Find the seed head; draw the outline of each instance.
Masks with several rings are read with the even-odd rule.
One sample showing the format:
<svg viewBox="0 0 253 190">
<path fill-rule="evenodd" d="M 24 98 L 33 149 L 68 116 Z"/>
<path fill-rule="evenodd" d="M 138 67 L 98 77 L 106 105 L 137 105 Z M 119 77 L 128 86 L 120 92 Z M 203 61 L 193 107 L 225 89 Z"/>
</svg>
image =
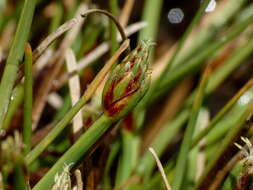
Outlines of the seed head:
<svg viewBox="0 0 253 190">
<path fill-rule="evenodd" d="M 149 85 L 150 77 L 148 70 L 148 58 L 150 47 L 154 44 L 148 40 L 146 41 L 141 41 L 135 49 L 118 65 L 115 68 L 111 73 L 105 85 L 103 92 L 103 107 L 106 114 L 110 117 L 116 118 L 121 117 L 131 110 L 139 101 L 143 97 L 147 90 Z"/>
</svg>

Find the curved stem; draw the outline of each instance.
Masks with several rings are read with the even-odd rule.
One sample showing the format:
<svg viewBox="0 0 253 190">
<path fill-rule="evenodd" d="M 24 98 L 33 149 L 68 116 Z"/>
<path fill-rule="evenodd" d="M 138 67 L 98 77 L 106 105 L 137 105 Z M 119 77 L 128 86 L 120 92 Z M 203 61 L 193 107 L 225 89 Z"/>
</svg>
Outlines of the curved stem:
<svg viewBox="0 0 253 190">
<path fill-rule="evenodd" d="M 128 38 L 127 37 L 125 33 L 123 28 L 119 22 L 112 14 L 107 11 L 99 9 L 91 9 L 86 11 L 82 14 L 80 15 L 83 17 L 85 17 L 89 15 L 89 14 L 96 13 L 100 13 L 106 15 L 108 17 L 114 22 L 118 29 L 121 35 L 122 39 L 122 41 L 124 41 Z"/>
<path fill-rule="evenodd" d="M 79 23 L 80 21 L 80 16 L 75 18 L 74 18 L 66 22 L 59 27 L 58 28 L 58 29 L 43 40 L 40 44 L 33 52 L 33 59 L 35 62 L 46 49 L 50 44 L 67 31 L 71 29 L 75 25 Z M 104 10 L 98 9 L 90 9 L 81 14 L 81 18 L 84 17 L 85 17 L 92 13 L 100 13 L 105 15 L 109 17 L 116 25 L 121 35 L 122 39 L 122 41 L 125 41 L 127 38 L 123 28 L 114 16 L 110 13 Z"/>
</svg>

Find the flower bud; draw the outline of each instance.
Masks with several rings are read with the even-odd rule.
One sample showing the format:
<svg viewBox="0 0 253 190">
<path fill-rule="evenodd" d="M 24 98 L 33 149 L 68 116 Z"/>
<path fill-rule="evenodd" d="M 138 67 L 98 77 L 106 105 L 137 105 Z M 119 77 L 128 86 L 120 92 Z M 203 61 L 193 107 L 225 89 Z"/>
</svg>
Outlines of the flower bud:
<svg viewBox="0 0 253 190">
<path fill-rule="evenodd" d="M 117 65 L 111 73 L 105 85 L 103 92 L 103 106 L 105 114 L 110 117 L 115 118 L 121 117 L 128 113 L 140 100 L 146 92 L 149 86 L 150 80 L 150 76 L 148 72 L 148 57 L 150 48 L 153 43 L 149 41 L 142 41 L 121 63 Z"/>
</svg>

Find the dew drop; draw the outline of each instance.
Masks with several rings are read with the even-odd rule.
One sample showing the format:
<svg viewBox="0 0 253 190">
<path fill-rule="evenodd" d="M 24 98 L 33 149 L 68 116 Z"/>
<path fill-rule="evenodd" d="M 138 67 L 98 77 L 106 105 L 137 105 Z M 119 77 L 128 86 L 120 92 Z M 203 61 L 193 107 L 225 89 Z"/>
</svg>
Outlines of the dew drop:
<svg viewBox="0 0 253 190">
<path fill-rule="evenodd" d="M 184 15 L 183 11 L 179 8 L 174 8 L 170 10 L 168 14 L 168 19 L 170 23 L 175 24 L 181 23 L 184 17 Z"/>
</svg>

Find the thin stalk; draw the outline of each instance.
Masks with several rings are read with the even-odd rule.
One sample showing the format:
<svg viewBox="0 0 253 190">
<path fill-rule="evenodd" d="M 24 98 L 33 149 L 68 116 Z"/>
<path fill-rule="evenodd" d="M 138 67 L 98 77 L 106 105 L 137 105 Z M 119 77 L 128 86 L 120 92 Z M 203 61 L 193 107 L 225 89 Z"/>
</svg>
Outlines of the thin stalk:
<svg viewBox="0 0 253 190">
<path fill-rule="evenodd" d="M 71 99 L 69 95 L 70 94 L 66 95 L 63 99 L 63 103 L 61 107 L 54 116 L 53 119 L 53 121 L 58 121 L 63 118 L 68 111 L 71 107 Z"/>
<path fill-rule="evenodd" d="M 159 23 L 163 0 L 145 0 L 145 2 L 142 15 L 142 21 L 146 21 L 148 23 L 148 27 L 147 27 L 140 31 L 139 36 L 139 42 L 140 40 L 149 39 L 153 39 L 153 41 L 156 37 L 157 32 Z"/>
<path fill-rule="evenodd" d="M 8 127 L 9 129 L 13 117 L 17 110 L 17 107 L 22 103 L 24 96 L 24 88 L 23 84 L 18 84 L 13 90 L 10 103 L 8 107 L 8 112 L 7 110 L 6 116 L 3 123 L 3 128 L 4 130 L 8 130 Z"/>
<path fill-rule="evenodd" d="M 16 165 L 14 169 L 14 178 L 15 180 L 14 179 L 13 189 L 16 190 L 27 190 L 27 187 L 24 174 L 21 163 L 17 162 L 19 163 L 16 163 Z"/>
<path fill-rule="evenodd" d="M 96 90 L 99 85 L 111 68 L 117 59 L 120 55 L 129 45 L 129 39 L 122 44 L 122 45 L 116 53 L 108 61 L 92 82 L 88 87 L 84 94 L 79 100 L 69 111 L 56 125 L 44 139 L 31 151 L 29 153 L 25 158 L 26 165 L 30 165 L 46 148 L 65 128 L 73 118 L 86 103 L 91 97 Z"/>
<path fill-rule="evenodd" d="M 120 145 L 119 141 L 117 141 L 111 145 L 110 153 L 109 154 L 108 158 L 106 162 L 105 171 L 103 177 L 103 189 L 108 190 L 112 189 L 111 185 L 110 174 L 110 170 L 117 155 L 120 149 Z"/>
<path fill-rule="evenodd" d="M 231 99 L 215 116 L 205 129 L 202 130 L 194 139 L 192 143 L 191 148 L 192 148 L 197 145 L 200 140 L 208 134 L 211 130 L 223 117 L 227 112 L 231 110 L 232 107 L 238 100 L 253 84 L 253 78 L 247 82 Z"/>
<path fill-rule="evenodd" d="M 216 166 L 217 166 L 221 167 L 222 166 L 216 163 L 221 159 L 221 157 L 227 149 L 236 139 L 235 139 L 238 135 L 238 134 L 244 126 L 243 124 L 244 124 L 248 117 L 252 114 L 253 110 L 253 107 L 252 100 L 248 107 L 244 112 L 242 116 L 233 128 L 230 129 L 222 142 L 217 150 L 215 155 L 213 155 L 213 156 L 206 168 L 199 181 L 198 181 L 196 189 L 200 190 L 203 189 L 207 189 L 213 179 L 214 175 L 216 175 L 217 172 L 215 172 Z M 224 163 L 219 163 L 222 164 Z"/>
<path fill-rule="evenodd" d="M 25 160 L 26 164 L 29 165 L 40 155 L 55 138 L 63 131 L 73 118 L 86 103 L 88 100 L 87 98 L 83 97 L 67 112 L 67 113 L 55 126 L 43 140 L 33 149 L 26 155 Z"/>
<path fill-rule="evenodd" d="M 10 102 L 11 94 L 17 75 L 18 71 L 18 67 L 20 60 L 21 60 L 24 53 L 24 48 L 26 40 L 27 41 L 32 22 L 34 10 L 35 10 L 36 1 L 34 0 L 26 0 L 24 4 L 18 25 L 16 34 L 15 35 L 13 43 L 9 54 L 1 81 L 0 86 L 0 130 L 3 126 L 3 122 L 7 112 L 9 103 Z"/>
<path fill-rule="evenodd" d="M 50 189 L 52 186 L 54 182 L 54 176 L 62 171 L 64 164 L 66 164 L 70 166 L 70 168 L 74 167 L 91 147 L 91 146 L 95 144 L 98 139 L 107 131 L 112 124 L 113 123 L 112 119 L 106 116 L 107 115 L 102 115 L 75 143 L 54 165 L 40 181 L 34 186 L 33 190 Z"/>
<path fill-rule="evenodd" d="M 148 22 L 147 23 L 148 25 L 149 26 L 140 31 L 138 38 L 139 42 L 140 40 L 151 39 L 155 41 L 157 37 L 157 33 L 161 16 L 163 1 L 164 0 L 145 0 L 142 16 L 142 21 Z M 149 59 L 151 62 L 154 56 L 154 48 L 156 47 L 152 47 L 152 49 L 150 53 Z"/>
<path fill-rule="evenodd" d="M 162 165 L 161 162 L 158 157 L 156 153 L 153 148 L 150 147 L 149 150 L 153 156 L 156 161 L 158 168 L 161 174 L 163 180 L 166 187 L 166 190 L 171 190 L 171 188 L 166 176 Z"/>
<path fill-rule="evenodd" d="M 210 66 L 208 65 L 203 75 L 199 85 L 198 90 L 193 103 L 191 115 L 189 120 L 183 140 L 182 145 L 181 144 L 179 155 L 177 161 L 175 175 L 172 186 L 174 190 L 180 190 L 183 183 L 184 177 L 184 173 L 185 175 L 186 171 L 188 156 L 190 150 L 190 146 L 193 136 L 195 127 L 197 122 L 197 118 L 203 101 L 203 98 L 207 82 L 210 75 Z"/>
<path fill-rule="evenodd" d="M 117 28 L 113 22 L 111 20 L 110 25 L 111 25 L 110 30 L 111 43 L 111 47 L 110 51 L 111 53 L 111 57 L 114 54 L 118 47 L 117 36 Z M 109 0 L 109 4 L 110 10 L 112 14 L 115 18 L 118 18 L 118 3 L 117 1 L 119 0 Z"/>
<path fill-rule="evenodd" d="M 25 60 L 24 64 L 25 70 L 24 91 L 24 97 L 25 95 L 24 104 L 24 111 L 23 130 L 23 139 L 25 147 L 24 150 L 25 154 L 29 152 L 31 148 L 31 144 L 32 124 L 32 101 L 33 91 L 32 87 L 33 83 L 32 72 L 32 50 L 29 44 L 26 45 L 25 54 Z"/>
<path fill-rule="evenodd" d="M 114 22 L 118 29 L 121 35 L 122 39 L 122 41 L 128 40 L 127 39 L 127 37 L 125 33 L 123 28 L 115 17 L 110 13 L 104 10 L 98 9 L 91 9 L 86 11 L 84 11 L 86 12 L 81 15 L 84 17 L 85 17 L 90 14 L 93 13 L 99 13 L 103 14 L 107 16 Z"/>
<path fill-rule="evenodd" d="M 76 24 L 80 23 L 80 16 L 78 16 L 68 21 L 59 27 L 58 28 L 57 30 L 45 38 L 40 44 L 33 52 L 33 57 L 36 61 L 47 48 L 52 42 L 53 42 L 60 36 L 67 31 L 73 28 Z M 122 40 L 123 41 L 127 40 L 127 37 L 122 27 L 115 17 L 110 13 L 104 10 L 98 9 L 90 9 L 81 14 L 81 17 L 87 17 L 89 14 L 98 13 L 105 15 L 113 21 L 117 27 L 121 36 Z"/>
<path fill-rule="evenodd" d="M 187 168 L 186 178 L 184 182 L 183 183 L 183 189 L 192 190 L 194 189 L 194 184 L 199 176 L 199 174 L 201 174 L 204 167 L 204 158 L 205 156 L 203 152 L 201 152 L 201 145 L 194 147 L 189 153 Z M 196 128 L 194 132 L 194 138 L 198 132 L 201 128 L 205 128 L 206 126 L 209 122 L 209 111 L 203 107 L 200 110 L 199 114 L 197 119 Z"/>
<path fill-rule="evenodd" d="M 122 151 L 123 151 L 120 157 L 118 164 L 118 168 L 117 168 L 115 184 L 116 188 L 120 186 L 126 182 L 126 181 L 130 176 L 132 171 L 135 167 L 137 162 L 139 143 L 139 138 L 137 137 L 129 131 L 123 129 L 122 132 L 122 140 L 123 142 L 122 147 Z"/>
<path fill-rule="evenodd" d="M 229 112 L 220 120 L 206 136 L 206 143 L 205 141 L 206 150 L 207 154 L 209 152 L 211 156 L 212 154 L 212 150 L 216 151 L 214 150 L 216 149 L 211 147 L 216 147 L 218 144 L 223 138 L 227 133 L 235 124 L 242 116 L 245 111 L 250 103 L 253 99 L 253 87 L 250 88 L 250 89 L 243 94 L 240 98 L 233 106 Z M 247 97 L 247 99 L 244 98 Z"/>
</svg>

